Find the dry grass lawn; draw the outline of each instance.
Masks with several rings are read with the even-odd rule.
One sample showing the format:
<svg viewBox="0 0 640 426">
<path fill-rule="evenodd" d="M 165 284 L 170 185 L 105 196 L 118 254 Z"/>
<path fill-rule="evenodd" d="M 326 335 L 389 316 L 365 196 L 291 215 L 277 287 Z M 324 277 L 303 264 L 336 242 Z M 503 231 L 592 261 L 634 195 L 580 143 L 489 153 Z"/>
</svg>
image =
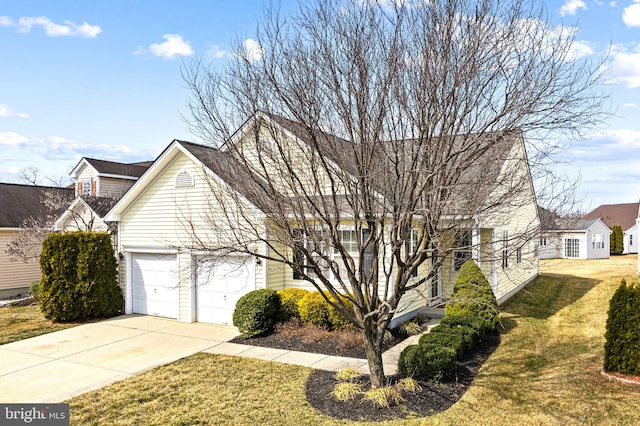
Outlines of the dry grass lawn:
<svg viewBox="0 0 640 426">
<path fill-rule="evenodd" d="M 26 306 L 8 306 L 0 308 L 0 345 L 68 328 L 78 325 L 78 323 L 55 323 L 49 320 L 45 319 L 37 304 Z"/>
<path fill-rule="evenodd" d="M 502 320 L 505 328 L 501 345 L 485 364 L 467 393 L 450 409 L 433 417 L 393 422 L 387 424 L 424 425 L 640 425 L 640 387 L 606 381 L 600 374 L 603 357 L 604 333 L 609 300 L 622 278 L 636 278 L 637 256 L 624 256 L 601 261 L 580 261 L 552 260 L 542 262 L 542 276 L 502 308 Z M 305 425 L 350 424 L 319 415 L 306 403 L 304 394 L 305 382 L 311 371 L 307 368 L 233 357 L 199 354 L 70 400 L 71 423 L 86 425 L 165 425 L 226 424 Z"/>
</svg>

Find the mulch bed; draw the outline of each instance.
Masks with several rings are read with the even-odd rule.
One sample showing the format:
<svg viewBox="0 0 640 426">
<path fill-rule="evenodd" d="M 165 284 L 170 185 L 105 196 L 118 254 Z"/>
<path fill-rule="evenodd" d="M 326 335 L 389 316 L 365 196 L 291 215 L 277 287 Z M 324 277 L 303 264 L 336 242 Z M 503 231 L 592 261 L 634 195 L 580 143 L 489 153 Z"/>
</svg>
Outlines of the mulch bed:
<svg viewBox="0 0 640 426">
<path fill-rule="evenodd" d="M 359 331 L 353 330 L 347 330 L 339 332 L 330 332 L 323 328 L 306 326 L 295 323 L 278 324 L 275 331 L 271 334 L 245 339 L 237 337 L 230 342 L 256 346 L 276 348 L 296 351 L 317 353 L 336 356 L 365 359 L 365 353 Z M 404 340 L 407 336 L 395 330 L 390 334 L 394 337 L 383 344 L 383 352 L 389 349 Z"/>
<path fill-rule="evenodd" d="M 323 414 L 334 418 L 355 421 L 381 421 L 405 418 L 409 416 L 429 416 L 448 409 L 460 399 L 474 379 L 480 367 L 499 345 L 501 336 L 496 333 L 486 337 L 484 343 L 476 347 L 474 351 L 468 354 L 458 363 L 456 381 L 449 383 L 441 383 L 419 382 L 422 390 L 410 393 L 403 393 L 404 403 L 395 407 L 381 408 L 375 406 L 359 397 L 347 402 L 339 402 L 331 395 L 338 382 L 335 378 L 335 372 L 316 370 L 311 373 L 306 385 L 306 398 L 310 405 Z M 363 348 L 348 343 L 349 339 L 356 339 L 357 332 L 350 334 L 330 332 L 292 324 L 278 326 L 276 331 L 269 335 L 247 339 L 235 338 L 231 342 L 340 356 L 358 358 L 365 358 Z M 384 352 L 407 337 L 394 332 L 394 339 L 385 345 Z M 369 385 L 368 375 L 359 377 L 358 382 L 366 390 Z M 388 378 L 391 385 L 402 377 L 392 376 Z"/>
</svg>

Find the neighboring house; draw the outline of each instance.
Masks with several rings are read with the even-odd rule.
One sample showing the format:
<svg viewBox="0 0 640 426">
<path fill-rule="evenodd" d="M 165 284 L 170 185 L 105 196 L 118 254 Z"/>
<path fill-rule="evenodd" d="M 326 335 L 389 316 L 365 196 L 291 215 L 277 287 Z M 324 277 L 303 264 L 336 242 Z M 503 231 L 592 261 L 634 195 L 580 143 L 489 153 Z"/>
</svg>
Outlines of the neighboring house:
<svg viewBox="0 0 640 426">
<path fill-rule="evenodd" d="M 31 256 L 26 262 L 21 259 L 12 260 L 7 252 L 9 243 L 17 238 L 26 225 L 39 224 L 43 226 L 48 222 L 47 217 L 53 218 L 60 214 L 73 197 L 73 189 L 5 183 L 0 183 L 0 297 L 9 297 L 28 292 L 30 283 L 41 278 L 39 256 L 41 249 L 41 245 L 35 246 L 38 241 L 34 240 L 34 247 L 29 248 Z"/>
<path fill-rule="evenodd" d="M 554 229 L 545 231 L 541 233 L 539 245 L 541 259 L 563 258 L 572 259 L 604 259 L 609 258 L 610 248 L 610 241 L 609 236 L 612 231 L 599 218 L 594 219 L 558 219 L 555 224 Z"/>
<path fill-rule="evenodd" d="M 76 196 L 105 197 L 118 199 L 138 180 L 151 164 L 151 162 L 123 163 L 94 159 L 85 157 L 81 159 L 71 172 L 70 176 L 74 179 L 76 187 Z"/>
<path fill-rule="evenodd" d="M 105 221 L 116 222 L 119 230 L 118 251 L 120 280 L 125 298 L 125 312 L 164 316 L 187 322 L 199 321 L 220 324 L 230 324 L 237 299 L 248 292 L 260 288 L 281 289 L 291 287 L 313 288 L 310 284 L 299 279 L 291 268 L 281 263 L 238 254 L 210 256 L 201 250 L 194 238 L 201 238 L 214 244 L 229 245 L 222 233 L 214 233 L 204 216 L 212 215 L 221 221 L 240 220 L 258 228 L 268 235 L 270 228 L 263 218 L 260 200 L 233 185 L 234 180 L 243 179 L 241 167 L 231 163 L 221 150 L 175 139 L 160 155 L 151 166 L 105 217 Z M 444 302 L 452 292 L 456 271 L 464 260 L 475 258 L 489 280 L 499 302 L 505 301 L 539 274 L 537 241 L 525 240 L 524 236 L 539 228 L 539 220 L 522 137 L 516 134 L 500 160 L 496 177 L 526 172 L 527 188 L 521 195 L 523 202 L 514 211 L 488 212 L 481 217 L 467 217 L 468 229 L 454 237 L 464 249 L 454 252 L 436 281 L 424 283 L 409 296 L 414 297 L 395 318 L 412 314 L 425 306 Z M 222 213 L 220 203 L 225 201 L 210 197 L 210 185 L 222 188 L 230 197 L 241 197 L 245 207 L 233 218 Z M 296 124 L 284 119 L 269 117 L 288 139 L 300 143 L 301 134 L 296 132 Z M 268 254 L 270 249 L 264 243 L 256 244 L 254 253 Z M 485 195 L 487 199 L 501 196 L 496 188 Z M 238 139 L 243 135 L 244 128 L 235 133 Z M 345 238 L 354 237 L 349 232 L 345 226 Z M 491 173 L 485 167 L 481 173 Z"/>
<path fill-rule="evenodd" d="M 625 203 L 623 204 L 618 204 L 602 205 L 585 215 L 585 218 L 600 218 L 610 229 L 614 226 L 621 226 L 623 233 L 624 248 L 623 253 L 628 254 L 638 253 L 639 239 L 640 235 L 638 231 L 638 225 L 635 221 L 639 214 L 639 203 Z"/>
<path fill-rule="evenodd" d="M 148 168 L 152 162 L 124 163 L 93 159 L 84 157 L 80 160 L 69 175 L 73 178 L 76 198 L 67 209 L 54 224 L 54 230 L 61 231 L 84 230 L 111 231 L 113 236 L 115 231 L 102 220 L 105 215 Z"/>
</svg>

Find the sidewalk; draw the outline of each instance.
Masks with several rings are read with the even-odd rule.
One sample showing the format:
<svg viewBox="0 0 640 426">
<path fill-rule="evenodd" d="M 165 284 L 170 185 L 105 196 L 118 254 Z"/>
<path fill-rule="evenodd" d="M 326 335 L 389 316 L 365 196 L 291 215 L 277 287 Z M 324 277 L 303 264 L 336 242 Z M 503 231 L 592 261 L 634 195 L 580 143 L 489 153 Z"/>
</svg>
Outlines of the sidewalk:
<svg viewBox="0 0 640 426">
<path fill-rule="evenodd" d="M 304 366 L 312 368 L 333 371 L 338 371 L 345 368 L 354 368 L 364 374 L 369 374 L 367 359 L 351 358 L 304 352 L 254 346 L 234 343 L 224 342 L 202 351 L 213 354 L 220 354 L 244 357 Z M 383 353 L 383 362 L 385 374 L 391 375 L 397 373 L 397 363 L 400 354 L 405 347 L 417 343 L 422 334 L 429 332 L 435 325 L 439 324 L 439 320 L 431 320 L 427 323 L 427 327 L 421 334 L 409 337 L 402 342 Z"/>
</svg>

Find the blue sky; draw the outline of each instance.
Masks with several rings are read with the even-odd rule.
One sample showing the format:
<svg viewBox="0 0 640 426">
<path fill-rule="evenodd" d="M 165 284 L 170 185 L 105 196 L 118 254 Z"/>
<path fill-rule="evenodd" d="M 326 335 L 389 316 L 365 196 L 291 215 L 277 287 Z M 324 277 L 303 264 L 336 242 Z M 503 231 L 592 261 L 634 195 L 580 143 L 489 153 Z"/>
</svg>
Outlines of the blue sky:
<svg viewBox="0 0 640 426">
<path fill-rule="evenodd" d="M 20 168 L 38 167 L 42 185 L 66 175 L 83 156 L 116 161 L 130 162 L 154 159 L 173 138 L 199 141 L 188 132 L 180 113 L 187 115 L 186 100 L 188 94 L 181 76 L 181 67 L 200 54 L 219 62 L 229 57 L 229 43 L 233 38 L 250 39 L 266 1 L 255 0 L 97 1 L 19 0 L 0 5 L 0 182 L 19 182 Z M 603 88 L 611 94 L 611 106 L 616 115 L 585 140 L 572 142 L 563 156 L 573 162 L 563 167 L 568 173 L 582 176 L 579 192 L 586 210 L 605 203 L 637 202 L 640 198 L 640 0 L 614 1 L 565 0 L 546 3 L 552 21 L 558 25 L 577 25 L 577 51 L 596 60 L 611 49 L 606 65 L 607 85 Z M 283 10 L 295 9 L 294 0 L 281 0 Z"/>
</svg>

